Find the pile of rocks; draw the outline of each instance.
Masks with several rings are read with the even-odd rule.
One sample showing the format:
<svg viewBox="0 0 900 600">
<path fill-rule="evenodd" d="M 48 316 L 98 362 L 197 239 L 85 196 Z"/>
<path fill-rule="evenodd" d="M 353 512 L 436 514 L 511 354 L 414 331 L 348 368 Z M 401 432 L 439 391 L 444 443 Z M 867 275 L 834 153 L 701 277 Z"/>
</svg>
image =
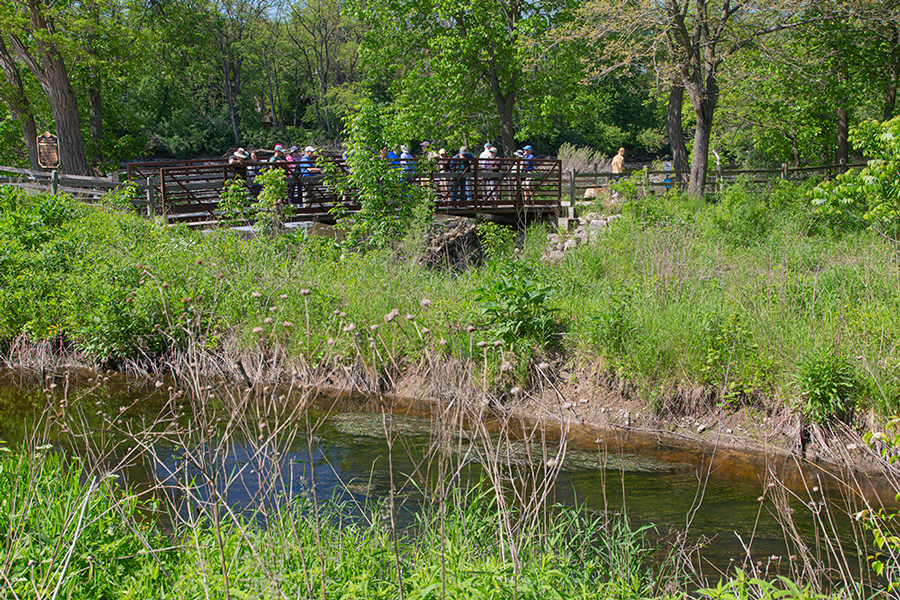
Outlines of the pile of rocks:
<svg viewBox="0 0 900 600">
<path fill-rule="evenodd" d="M 549 234 L 548 243 L 543 259 L 555 262 L 562 260 L 567 252 L 580 245 L 598 241 L 604 231 L 616 220 L 622 215 L 604 215 L 593 211 L 573 220 L 578 223 L 569 234 Z"/>
<path fill-rule="evenodd" d="M 426 234 L 424 259 L 427 265 L 440 269 L 453 270 L 462 270 L 481 263 L 483 259 L 483 253 L 479 239 L 476 233 L 475 220 L 461 217 L 448 219 L 433 223 Z"/>
</svg>

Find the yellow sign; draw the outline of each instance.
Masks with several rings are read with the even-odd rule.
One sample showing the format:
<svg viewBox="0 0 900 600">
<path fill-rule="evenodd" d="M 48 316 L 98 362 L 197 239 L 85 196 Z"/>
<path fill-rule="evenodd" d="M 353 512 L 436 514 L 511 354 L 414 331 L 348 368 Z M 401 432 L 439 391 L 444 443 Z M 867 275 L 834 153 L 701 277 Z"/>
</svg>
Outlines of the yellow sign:
<svg viewBox="0 0 900 600">
<path fill-rule="evenodd" d="M 60 163 L 59 156 L 59 149 L 58 138 L 48 132 L 44 132 L 43 134 L 37 137 L 38 161 L 41 167 L 48 169 L 54 169 L 58 168 Z"/>
</svg>

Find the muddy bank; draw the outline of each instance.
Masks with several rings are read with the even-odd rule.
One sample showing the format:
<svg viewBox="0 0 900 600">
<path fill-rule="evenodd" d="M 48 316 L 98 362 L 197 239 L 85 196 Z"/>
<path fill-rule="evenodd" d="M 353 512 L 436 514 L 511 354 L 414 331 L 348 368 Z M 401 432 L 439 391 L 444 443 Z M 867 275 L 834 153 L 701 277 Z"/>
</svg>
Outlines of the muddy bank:
<svg viewBox="0 0 900 600">
<path fill-rule="evenodd" d="M 664 446 L 683 451 L 717 453 L 762 478 L 774 463 L 821 467 L 833 472 L 849 468 L 854 471 L 875 471 L 879 465 L 859 434 L 878 425 L 873 415 L 867 415 L 867 422 L 825 430 L 808 424 L 782 400 L 775 399 L 733 409 L 716 406 L 708 389 L 673 390 L 665 401 L 650 405 L 629 383 L 609 373 L 600 364 L 555 366 L 542 363 L 533 368 L 532 386 L 486 391 L 474 365 L 426 354 L 417 364 L 398 365 L 376 373 L 360 360 L 313 363 L 277 350 L 264 352 L 212 352 L 196 347 L 153 360 L 129 360 L 103 366 L 65 344 L 48 342 L 34 343 L 19 337 L 2 356 L 3 375 L 33 385 L 66 385 L 70 378 L 104 380 L 137 377 L 147 385 L 195 388 L 214 382 L 227 382 L 257 393 L 282 393 L 297 389 L 314 390 L 352 397 L 360 401 L 373 397 L 386 398 L 400 410 L 413 410 L 426 414 L 436 407 L 454 402 L 479 403 L 493 415 L 529 421 L 551 431 L 564 422 L 578 446 L 596 446 L 598 442 L 615 444 L 619 449 Z"/>
</svg>

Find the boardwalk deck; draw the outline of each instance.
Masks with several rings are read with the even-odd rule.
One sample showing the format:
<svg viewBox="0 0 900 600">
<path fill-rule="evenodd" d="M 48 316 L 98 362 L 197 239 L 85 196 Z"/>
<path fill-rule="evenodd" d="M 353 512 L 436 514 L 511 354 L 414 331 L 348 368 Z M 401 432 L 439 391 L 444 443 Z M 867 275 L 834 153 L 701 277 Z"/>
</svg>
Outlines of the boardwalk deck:
<svg viewBox="0 0 900 600">
<path fill-rule="evenodd" d="M 520 223 L 559 216 L 561 204 L 562 175 L 560 161 L 551 159 L 494 159 L 489 163 L 482 159 L 448 159 L 438 163 L 423 161 L 410 162 L 406 173 L 411 184 L 427 187 L 434 191 L 435 211 L 440 214 L 463 216 L 483 215 L 496 220 Z M 261 169 L 274 167 L 285 169 L 289 181 L 292 221 L 334 222 L 332 209 L 339 206 L 352 213 L 360 208 L 352 193 L 341 197 L 328 186 L 322 175 L 302 176 L 294 163 L 250 163 L 243 165 L 230 165 L 222 159 L 202 162 L 180 163 L 130 163 L 126 174 L 130 180 L 151 181 L 157 201 L 156 211 L 172 222 L 184 222 L 201 226 L 214 224 L 218 219 L 219 197 L 227 181 L 236 180 L 245 184 L 252 195 L 258 193 L 259 187 L 255 182 L 255 176 Z M 340 157 L 324 157 L 319 160 L 345 172 L 348 166 Z"/>
</svg>

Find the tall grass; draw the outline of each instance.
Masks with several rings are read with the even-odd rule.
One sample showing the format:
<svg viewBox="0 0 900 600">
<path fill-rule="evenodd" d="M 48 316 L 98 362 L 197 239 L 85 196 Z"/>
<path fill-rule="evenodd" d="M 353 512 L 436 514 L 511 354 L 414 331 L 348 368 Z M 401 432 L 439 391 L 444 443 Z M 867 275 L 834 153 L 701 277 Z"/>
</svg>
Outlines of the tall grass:
<svg viewBox="0 0 900 600">
<path fill-rule="evenodd" d="M 379 390 L 428 363 L 472 372 L 470 384 L 498 391 L 538 385 L 534 364 L 595 363 L 628 382 L 644 402 L 673 413 L 751 406 L 802 411 L 812 389 L 798 383 L 802 364 L 811 355 L 832 353 L 854 370 L 856 412 L 894 413 L 900 403 L 900 341 L 898 277 L 892 246 L 852 224 L 825 221 L 810 210 L 802 187 L 786 183 L 765 190 L 741 182 L 723 190 L 711 204 L 671 195 L 633 199 L 599 243 L 578 246 L 559 265 L 541 262 L 547 229 L 532 227 L 520 252 L 494 257 L 485 265 L 457 274 L 440 273 L 388 250 L 355 254 L 324 238 L 296 234 L 247 241 L 224 229 L 207 234 L 162 227 L 109 207 L 86 207 L 64 197 L 28 196 L 9 189 L 0 189 L 0 344 L 9 363 L 26 362 L 21 339 L 71 350 L 88 361 L 152 371 L 169 369 L 191 344 L 206 351 L 207 367 L 233 377 L 273 380 L 299 370 L 315 380 L 316 368 L 352 374 L 352 385 Z M 521 337 L 510 344 L 503 332 L 528 330 L 527 323 L 496 321 L 478 294 L 512 271 L 539 283 L 548 298 L 531 320 L 556 323 L 550 340 Z M 484 361 L 478 342 L 492 346 L 498 339 L 503 344 Z"/>
</svg>

